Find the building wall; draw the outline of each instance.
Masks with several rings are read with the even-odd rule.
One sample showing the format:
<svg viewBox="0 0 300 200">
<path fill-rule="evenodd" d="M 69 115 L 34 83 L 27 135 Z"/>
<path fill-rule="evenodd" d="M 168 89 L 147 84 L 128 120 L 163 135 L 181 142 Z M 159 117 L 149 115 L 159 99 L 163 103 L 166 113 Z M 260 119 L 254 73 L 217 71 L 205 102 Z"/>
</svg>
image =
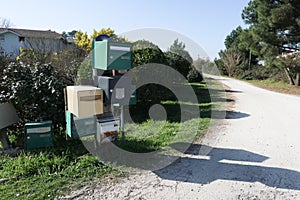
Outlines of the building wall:
<svg viewBox="0 0 300 200">
<path fill-rule="evenodd" d="M 13 33 L 7 32 L 0 35 L 0 51 L 3 51 L 5 56 L 9 55 L 13 58 L 14 58 L 19 55 L 20 51 L 19 53 L 20 46 L 19 37 Z"/>
<path fill-rule="evenodd" d="M 61 39 L 45 38 L 28 37 L 22 38 L 21 42 L 19 36 L 13 33 L 9 32 L 5 32 L 5 33 L 0 34 L 0 55 L 11 56 L 12 58 L 16 58 L 20 53 L 20 48 L 30 48 L 41 53 L 48 53 L 61 51 L 67 48 L 69 45 Z"/>
</svg>

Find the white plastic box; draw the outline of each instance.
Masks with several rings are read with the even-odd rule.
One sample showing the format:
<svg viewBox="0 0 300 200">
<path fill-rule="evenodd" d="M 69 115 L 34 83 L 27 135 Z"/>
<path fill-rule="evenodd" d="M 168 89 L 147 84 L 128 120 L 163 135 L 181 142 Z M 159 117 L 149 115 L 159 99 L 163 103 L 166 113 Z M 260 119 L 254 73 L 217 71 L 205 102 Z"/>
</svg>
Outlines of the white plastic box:
<svg viewBox="0 0 300 200">
<path fill-rule="evenodd" d="M 118 135 L 120 132 L 120 119 L 116 118 L 116 119 L 110 121 L 98 122 L 97 125 L 97 131 L 98 129 L 97 136 L 97 143 L 100 144 L 103 142 L 112 141 L 118 140 L 117 139 Z"/>
<path fill-rule="evenodd" d="M 95 87 L 91 86 L 67 86 L 67 100 L 68 110 L 77 117 L 89 117 L 94 115 L 103 114 L 103 90 L 100 88 Z"/>
</svg>

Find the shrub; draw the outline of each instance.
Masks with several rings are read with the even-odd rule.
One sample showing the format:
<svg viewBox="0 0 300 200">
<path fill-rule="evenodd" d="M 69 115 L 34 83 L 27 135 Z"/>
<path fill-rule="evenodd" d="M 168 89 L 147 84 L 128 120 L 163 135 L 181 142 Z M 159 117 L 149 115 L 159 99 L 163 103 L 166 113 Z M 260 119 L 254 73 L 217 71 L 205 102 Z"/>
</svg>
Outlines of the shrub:
<svg viewBox="0 0 300 200">
<path fill-rule="evenodd" d="M 90 56 L 88 57 L 79 65 L 78 69 L 77 78 L 75 82 L 77 85 L 80 84 L 81 81 L 86 79 L 88 80 L 92 80 L 93 68 L 92 63 L 92 59 Z"/>
<path fill-rule="evenodd" d="M 214 61 L 221 75 L 229 76 L 228 75 L 228 73 L 226 67 L 222 61 L 222 59 L 215 59 Z"/>
<path fill-rule="evenodd" d="M 190 70 L 187 76 L 188 81 L 191 82 L 200 82 L 204 79 L 203 78 L 202 74 L 195 69 L 194 68 L 190 68 L 192 69 Z"/>
<path fill-rule="evenodd" d="M 64 106 L 63 89 L 65 86 L 60 75 L 56 69 L 49 64 L 25 65 L 21 63 L 11 63 L 3 70 L 3 75 L 0 79 L 0 87 L 1 91 L 0 96 L 0 102 L 11 102 L 15 107 L 20 119 L 19 123 L 13 126 L 13 133 L 17 135 L 16 145 L 22 146 L 24 134 L 23 135 L 24 123 L 30 122 L 48 120 L 52 120 L 55 130 L 64 125 Z"/>
<path fill-rule="evenodd" d="M 133 67 L 141 67 L 146 64 L 152 63 L 157 64 L 166 64 L 166 58 L 164 54 L 159 47 L 152 43 L 144 40 L 136 41 L 133 45 L 133 53 L 132 51 L 133 59 Z M 166 88 L 158 84 L 147 84 L 137 89 L 136 93 L 138 104 L 142 105 L 143 104 L 148 105 L 154 103 L 160 103 L 161 100 L 165 100 L 171 98 L 172 98 L 173 94 L 171 91 Z M 147 73 L 153 73 L 152 75 L 159 74 L 161 73 L 157 72 L 152 71 Z M 135 75 L 139 76 L 139 71 L 136 71 Z M 138 80 L 140 78 L 138 77 L 134 77 Z M 148 65 L 149 68 L 152 65 Z M 165 75 L 162 76 L 165 78 Z M 134 68 L 133 71 L 135 70 Z M 148 75 L 151 76 L 150 74 Z"/>
<path fill-rule="evenodd" d="M 168 65 L 180 73 L 186 78 L 190 70 L 192 69 L 191 66 L 192 63 L 181 55 L 176 53 L 170 52 L 170 51 L 165 53 L 167 59 Z"/>
<path fill-rule="evenodd" d="M 236 76 L 241 79 L 250 80 L 260 80 L 271 79 L 277 77 L 281 74 L 280 70 L 275 68 L 270 68 L 259 65 L 254 65 L 250 70 L 248 69 L 240 69 L 236 71 Z"/>
</svg>

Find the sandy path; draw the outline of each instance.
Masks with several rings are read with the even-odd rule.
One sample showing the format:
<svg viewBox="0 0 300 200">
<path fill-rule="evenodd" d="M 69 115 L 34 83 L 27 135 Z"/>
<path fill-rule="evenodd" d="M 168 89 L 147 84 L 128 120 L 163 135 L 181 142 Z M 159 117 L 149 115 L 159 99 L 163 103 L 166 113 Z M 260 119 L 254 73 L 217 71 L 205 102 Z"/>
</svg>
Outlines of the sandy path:
<svg viewBox="0 0 300 200">
<path fill-rule="evenodd" d="M 243 82 L 225 78 L 219 80 L 231 88 L 228 92 L 235 97 L 235 103 L 229 118 L 224 120 L 224 125 L 219 127 L 214 133 L 215 137 L 209 135 L 197 144 L 192 145 L 189 151 L 174 163 L 166 168 L 152 172 L 148 171 L 138 172 L 115 184 L 99 184 L 93 188 L 86 188 L 76 192 L 70 196 L 76 199 L 170 199 L 294 199 L 300 199 L 300 97 L 285 95 L 260 89 Z"/>
</svg>

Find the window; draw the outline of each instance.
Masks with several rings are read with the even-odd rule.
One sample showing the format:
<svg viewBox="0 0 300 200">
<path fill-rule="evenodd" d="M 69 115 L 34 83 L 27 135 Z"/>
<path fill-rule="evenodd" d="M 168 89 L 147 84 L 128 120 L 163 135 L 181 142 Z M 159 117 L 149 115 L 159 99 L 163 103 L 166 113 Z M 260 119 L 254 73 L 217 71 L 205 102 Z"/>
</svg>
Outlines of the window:
<svg viewBox="0 0 300 200">
<path fill-rule="evenodd" d="M 19 42 L 24 42 L 25 40 L 25 38 L 23 37 L 19 37 Z"/>
<path fill-rule="evenodd" d="M 4 41 L 5 39 L 4 35 L 0 35 L 0 41 Z"/>
</svg>

